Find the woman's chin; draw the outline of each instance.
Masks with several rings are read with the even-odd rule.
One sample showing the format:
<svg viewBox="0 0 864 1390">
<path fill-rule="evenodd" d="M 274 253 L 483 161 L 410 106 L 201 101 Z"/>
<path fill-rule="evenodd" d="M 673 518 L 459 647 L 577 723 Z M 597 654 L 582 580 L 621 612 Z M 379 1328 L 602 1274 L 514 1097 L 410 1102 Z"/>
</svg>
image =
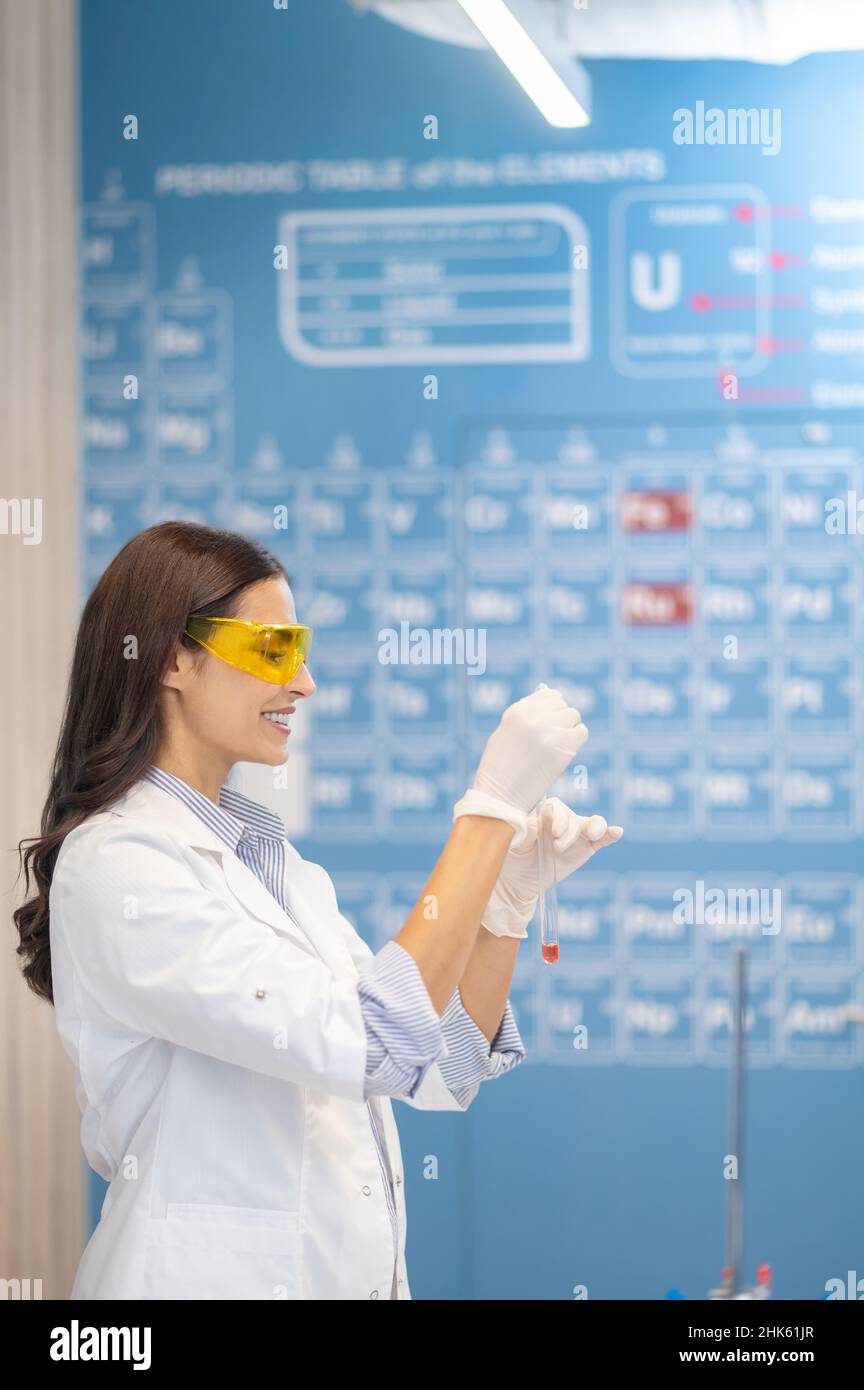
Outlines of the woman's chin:
<svg viewBox="0 0 864 1390">
<path fill-rule="evenodd" d="M 271 750 L 265 750 L 256 760 L 271 766 L 281 766 L 286 762 L 289 755 L 288 744 L 289 740 L 285 739 L 281 747 L 277 745 Z"/>
<path fill-rule="evenodd" d="M 274 766 L 281 766 L 287 761 L 289 754 L 287 745 L 290 740 L 286 739 L 281 747 L 277 741 L 273 747 L 261 747 L 260 741 L 253 747 L 246 748 L 235 756 L 234 761 Z M 267 743 L 274 742 L 268 738 Z"/>
</svg>

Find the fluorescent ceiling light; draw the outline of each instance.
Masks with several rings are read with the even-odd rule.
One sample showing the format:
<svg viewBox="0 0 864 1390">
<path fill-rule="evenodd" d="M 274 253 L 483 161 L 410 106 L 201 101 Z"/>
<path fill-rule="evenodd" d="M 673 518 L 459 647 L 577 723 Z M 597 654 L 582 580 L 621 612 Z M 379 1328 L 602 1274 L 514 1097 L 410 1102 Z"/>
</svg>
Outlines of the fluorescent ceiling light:
<svg viewBox="0 0 864 1390">
<path fill-rule="evenodd" d="M 587 80 L 581 66 L 564 53 L 554 63 L 538 44 L 550 52 L 549 35 L 544 34 L 543 12 L 535 6 L 517 2 L 510 7 L 502 0 L 458 0 L 461 7 L 551 125 L 564 128 L 583 127 L 591 122 L 586 100 L 579 100 L 560 73 L 562 66 L 572 68 L 574 76 L 582 76 L 581 86 L 587 90 Z M 514 13 L 517 8 L 523 16 L 524 26 Z"/>
</svg>

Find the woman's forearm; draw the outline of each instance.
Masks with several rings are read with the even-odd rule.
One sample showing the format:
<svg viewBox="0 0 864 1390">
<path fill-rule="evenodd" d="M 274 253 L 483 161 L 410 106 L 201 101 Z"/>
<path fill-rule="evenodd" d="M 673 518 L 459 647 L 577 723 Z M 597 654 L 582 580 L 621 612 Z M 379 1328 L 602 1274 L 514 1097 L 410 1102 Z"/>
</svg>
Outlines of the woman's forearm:
<svg viewBox="0 0 864 1390">
<path fill-rule="evenodd" d="M 489 817 L 465 815 L 455 819 L 450 835 L 417 903 L 394 940 L 415 959 L 434 1007 L 442 1014 L 456 986 L 461 981 L 476 944 L 481 920 L 509 848 L 514 832 L 507 822 Z M 475 987 L 471 991 L 479 1012 L 495 1011 L 494 997 L 480 1007 Z M 469 1009 L 475 1021 L 486 1032 L 482 1021 Z M 497 1029 L 504 1006 L 503 1001 L 495 1025 Z"/>
<path fill-rule="evenodd" d="M 482 928 L 477 934 L 475 945 L 459 983 L 460 996 L 464 1008 L 491 1043 L 500 1026 L 508 998 L 521 938 L 499 937 Z"/>
</svg>

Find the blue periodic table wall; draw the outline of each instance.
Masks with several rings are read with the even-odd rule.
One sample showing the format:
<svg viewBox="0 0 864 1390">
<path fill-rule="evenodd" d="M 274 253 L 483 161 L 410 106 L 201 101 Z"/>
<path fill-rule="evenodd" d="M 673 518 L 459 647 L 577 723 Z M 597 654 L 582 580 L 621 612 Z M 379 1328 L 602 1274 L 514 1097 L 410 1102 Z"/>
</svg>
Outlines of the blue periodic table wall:
<svg viewBox="0 0 864 1390">
<path fill-rule="evenodd" d="M 414 1297 L 534 1299 L 661 1297 L 672 1284 L 699 1298 L 718 1281 L 722 1250 L 730 946 L 747 944 L 751 971 L 747 1192 L 747 1273 L 769 1260 L 780 1297 L 820 1297 L 827 1281 L 861 1267 L 864 1031 L 849 1020 L 864 998 L 862 831 L 862 549 L 854 525 L 826 528 L 826 503 L 854 514 L 864 465 L 864 203 L 859 192 L 860 56 L 828 54 L 782 69 L 734 63 L 595 62 L 593 125 L 575 134 L 548 128 L 491 56 L 427 41 L 335 0 L 294 0 L 285 11 L 237 0 L 82 0 L 82 422 L 85 591 L 128 537 L 157 520 L 178 516 L 241 529 L 269 544 L 292 573 L 300 617 L 314 625 L 317 693 L 283 786 L 262 785 L 260 768 L 237 775 L 282 813 L 298 848 L 334 874 L 342 907 L 375 949 L 394 934 L 420 890 L 486 737 L 504 706 L 543 679 L 574 697 L 592 730 L 583 764 L 556 788 L 575 806 L 624 823 L 626 840 L 560 887 L 561 963 L 544 967 L 536 943 L 522 948 L 512 995 L 529 1057 L 511 1078 L 485 1086 L 467 1115 L 423 1115 L 399 1105 L 410 1210 L 409 1261 Z M 671 111 L 699 102 L 782 110 L 782 150 L 674 144 Z M 377 634 L 403 627 L 484 632 L 473 664 L 383 664 Z M 780 890 L 783 923 L 698 913 L 699 891 Z M 691 922 L 672 910 L 680 889 L 696 894 Z M 126 115 L 138 116 L 138 139 L 121 136 Z M 427 1155 L 438 1157 L 438 1180 L 423 1180 Z"/>
</svg>

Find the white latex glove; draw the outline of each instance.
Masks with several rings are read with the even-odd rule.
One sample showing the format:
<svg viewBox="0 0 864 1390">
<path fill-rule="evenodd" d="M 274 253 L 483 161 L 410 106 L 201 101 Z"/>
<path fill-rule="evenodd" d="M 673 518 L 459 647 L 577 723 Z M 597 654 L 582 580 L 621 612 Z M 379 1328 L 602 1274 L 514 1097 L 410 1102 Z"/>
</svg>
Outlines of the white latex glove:
<svg viewBox="0 0 864 1390">
<path fill-rule="evenodd" d="M 569 706 L 560 691 L 542 688 L 512 704 L 504 711 L 499 724 L 488 740 L 478 766 L 473 786 L 454 808 L 454 817 L 463 814 L 489 815 L 507 820 L 518 831 L 513 846 L 524 842 L 528 815 L 573 759 L 589 735 L 578 710 Z"/>
<path fill-rule="evenodd" d="M 528 935 L 527 926 L 534 914 L 539 894 L 554 882 L 558 883 L 580 867 L 600 849 L 617 842 L 624 833 L 621 826 L 608 826 L 603 816 L 580 817 L 558 798 L 550 798 L 544 806 L 544 823 L 547 845 L 551 834 L 552 853 L 544 856 L 544 882 L 540 883 L 537 842 L 539 813 L 534 811 L 528 818 L 527 836 L 523 845 L 509 850 L 481 924 L 494 935 L 524 939 Z"/>
</svg>

